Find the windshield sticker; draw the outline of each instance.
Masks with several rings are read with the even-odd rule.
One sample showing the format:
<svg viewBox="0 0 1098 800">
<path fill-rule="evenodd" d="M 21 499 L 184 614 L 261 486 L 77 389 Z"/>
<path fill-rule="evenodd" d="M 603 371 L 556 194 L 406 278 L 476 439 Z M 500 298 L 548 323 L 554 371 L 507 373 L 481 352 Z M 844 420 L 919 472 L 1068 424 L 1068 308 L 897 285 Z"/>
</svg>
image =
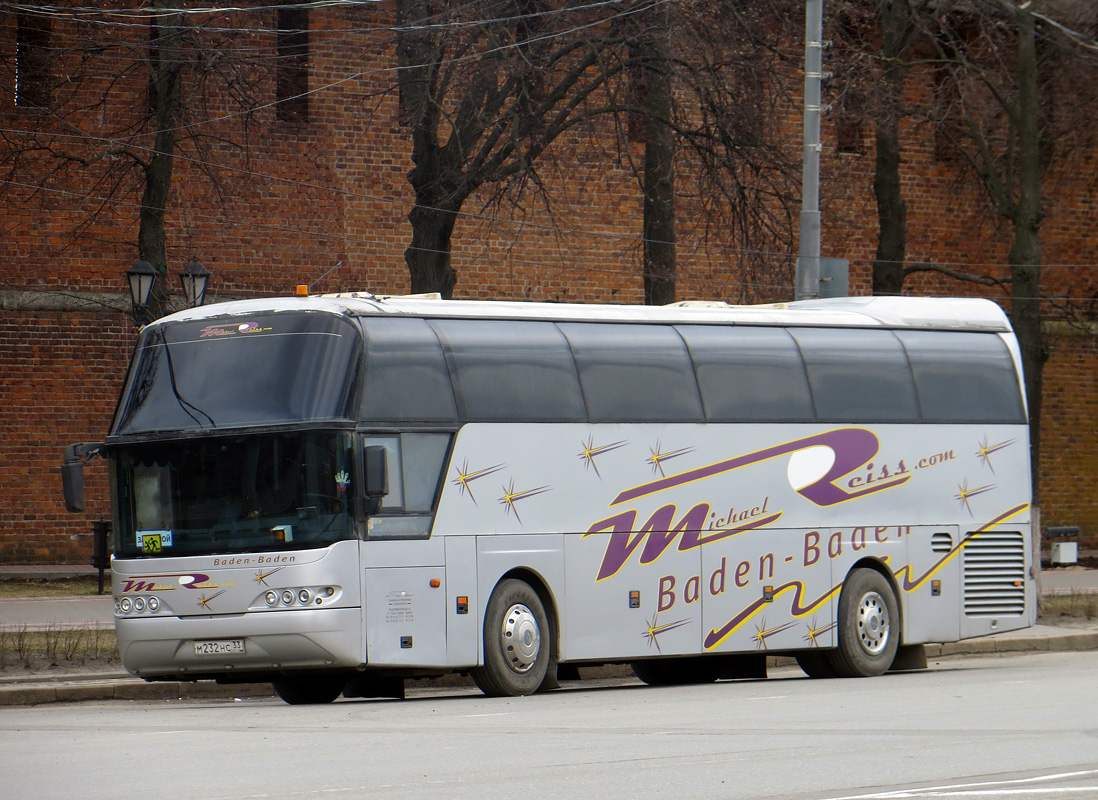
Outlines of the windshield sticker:
<svg viewBox="0 0 1098 800">
<path fill-rule="evenodd" d="M 162 530 L 151 530 L 137 531 L 136 538 L 136 543 L 138 547 L 143 553 L 150 554 L 160 553 L 163 549 L 172 547 L 173 543 L 172 530 L 168 529 Z"/>
<path fill-rule="evenodd" d="M 345 470 L 340 470 L 335 476 L 336 487 L 338 492 L 343 492 L 347 490 L 350 484 L 350 478 L 349 473 Z"/>
<path fill-rule="evenodd" d="M 261 327 L 258 323 L 252 322 L 248 322 L 235 325 L 211 325 L 201 329 L 199 336 L 201 338 L 230 336 L 240 334 L 251 334 L 267 332 L 273 330 L 273 327 Z"/>
</svg>

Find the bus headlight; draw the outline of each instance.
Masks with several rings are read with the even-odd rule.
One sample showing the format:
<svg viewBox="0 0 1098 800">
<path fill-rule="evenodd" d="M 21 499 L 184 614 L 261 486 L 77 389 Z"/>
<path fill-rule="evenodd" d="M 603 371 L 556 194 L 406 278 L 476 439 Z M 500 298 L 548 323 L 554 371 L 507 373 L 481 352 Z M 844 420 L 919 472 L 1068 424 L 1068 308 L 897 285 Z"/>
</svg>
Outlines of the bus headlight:
<svg viewBox="0 0 1098 800">
<path fill-rule="evenodd" d="M 342 587 L 336 586 L 312 585 L 277 588 L 269 588 L 256 595 L 249 606 L 249 610 L 278 610 L 312 608 L 330 605 L 342 596 Z"/>
<path fill-rule="evenodd" d="M 132 599 L 125 597 L 120 600 L 119 604 L 119 608 L 122 613 L 131 613 L 133 606 Z"/>
<path fill-rule="evenodd" d="M 160 602 L 157 597 L 153 596 L 148 598 L 147 603 L 148 610 L 151 612 L 155 612 L 159 610 Z"/>
<path fill-rule="evenodd" d="M 144 611 L 146 607 L 146 602 L 144 598 L 139 596 L 133 600 L 133 608 L 135 612 L 139 613 Z"/>
</svg>

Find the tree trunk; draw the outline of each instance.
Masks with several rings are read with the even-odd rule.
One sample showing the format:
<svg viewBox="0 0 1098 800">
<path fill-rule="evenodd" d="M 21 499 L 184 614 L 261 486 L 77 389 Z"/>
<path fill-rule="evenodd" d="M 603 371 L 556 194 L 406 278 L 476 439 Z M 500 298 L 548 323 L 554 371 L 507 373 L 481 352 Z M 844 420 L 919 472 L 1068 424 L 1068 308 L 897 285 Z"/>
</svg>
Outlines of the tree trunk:
<svg viewBox="0 0 1098 800">
<path fill-rule="evenodd" d="M 456 220 L 456 213 L 429 205 L 417 204 L 407 216 L 412 225 L 412 242 L 405 252 L 405 258 L 411 278 L 411 293 L 439 292 L 445 298 L 451 298 L 458 277 L 451 265 L 451 239 Z"/>
<path fill-rule="evenodd" d="M 1041 247 L 1039 235 L 1043 219 L 1040 166 L 1040 136 L 1037 79 L 1038 75 L 1034 19 L 1029 10 L 1018 10 L 1016 17 L 1019 35 L 1017 120 L 1019 185 L 1011 219 L 1014 229 L 1014 242 L 1008 257 L 1012 279 L 1012 323 L 1020 346 L 1029 409 L 1034 505 L 1038 505 L 1039 491 L 1040 422 L 1042 401 L 1042 374 L 1047 352 L 1041 329 Z"/>
<path fill-rule="evenodd" d="M 156 26 L 156 35 L 151 46 L 150 59 L 156 100 L 155 117 L 157 130 L 154 143 L 154 153 L 144 168 L 145 182 L 139 214 L 138 248 L 140 258 L 152 264 L 159 274 L 147 309 L 152 320 L 166 315 L 168 299 L 166 241 L 166 209 L 173 169 L 176 133 L 181 115 L 181 81 L 182 56 L 178 37 L 181 30 L 182 16 L 177 13 L 163 17 L 165 24 Z M 157 0 L 156 7 L 164 7 L 164 0 Z"/>
<path fill-rule="evenodd" d="M 672 92 L 670 67 L 667 57 L 668 14 L 665 6 L 657 13 L 651 29 L 640 43 L 638 49 L 643 59 L 645 120 L 645 148 L 643 230 L 644 249 L 643 262 L 644 302 L 651 305 L 664 305 L 675 302 L 676 287 L 675 217 L 674 194 L 674 137 L 670 122 Z"/>
<path fill-rule="evenodd" d="M 899 135 L 899 121 L 902 115 L 903 93 L 903 58 L 908 20 L 906 0 L 878 0 L 877 13 L 882 35 L 882 57 L 885 65 L 875 135 L 875 170 L 873 187 L 877 205 L 879 229 L 876 257 L 872 264 L 872 294 L 877 295 L 898 295 L 902 290 L 906 252 L 906 204 L 903 197 L 900 179 L 901 153 Z"/>
</svg>

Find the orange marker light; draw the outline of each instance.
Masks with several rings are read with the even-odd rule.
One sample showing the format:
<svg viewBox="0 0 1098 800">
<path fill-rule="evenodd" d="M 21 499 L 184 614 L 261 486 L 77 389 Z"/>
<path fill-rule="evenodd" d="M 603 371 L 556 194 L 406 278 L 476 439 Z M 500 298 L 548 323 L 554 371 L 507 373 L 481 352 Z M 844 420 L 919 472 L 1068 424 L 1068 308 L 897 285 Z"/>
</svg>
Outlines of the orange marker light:
<svg viewBox="0 0 1098 800">
<path fill-rule="evenodd" d="M 296 286 L 296 290 L 295 292 L 296 296 L 308 296 L 309 294 L 308 285 L 301 284 Z"/>
<path fill-rule="evenodd" d="M 436 578 L 430 578 L 429 584 L 431 588 L 438 588 L 442 585 L 440 579 Z"/>
</svg>

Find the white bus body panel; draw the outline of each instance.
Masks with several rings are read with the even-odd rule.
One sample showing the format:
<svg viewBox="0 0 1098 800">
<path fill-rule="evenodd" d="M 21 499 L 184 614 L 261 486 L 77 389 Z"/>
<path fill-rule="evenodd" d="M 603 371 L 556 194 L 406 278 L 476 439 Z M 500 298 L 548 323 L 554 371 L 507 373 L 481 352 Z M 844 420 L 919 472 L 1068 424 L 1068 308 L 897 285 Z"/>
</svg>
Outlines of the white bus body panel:
<svg viewBox="0 0 1098 800">
<path fill-rule="evenodd" d="M 443 666 L 447 665 L 446 606 L 447 592 L 445 543 L 438 539 L 375 541 L 362 543 L 362 554 L 367 663 L 372 666 L 390 667 L 411 666 Z"/>
<path fill-rule="evenodd" d="M 458 433 L 432 536 L 439 538 L 477 537 L 479 606 L 483 607 L 499 575 L 510 568 L 531 568 L 542 575 L 561 610 L 561 661 L 607 660 L 707 652 L 786 650 L 834 646 L 839 589 L 850 570 L 861 561 L 875 562 L 892 577 L 902 609 L 904 642 L 948 641 L 1032 625 L 1028 435 L 1021 425 L 811 425 L 469 424 Z M 630 608 L 630 592 L 640 593 L 637 608 Z"/>
</svg>

